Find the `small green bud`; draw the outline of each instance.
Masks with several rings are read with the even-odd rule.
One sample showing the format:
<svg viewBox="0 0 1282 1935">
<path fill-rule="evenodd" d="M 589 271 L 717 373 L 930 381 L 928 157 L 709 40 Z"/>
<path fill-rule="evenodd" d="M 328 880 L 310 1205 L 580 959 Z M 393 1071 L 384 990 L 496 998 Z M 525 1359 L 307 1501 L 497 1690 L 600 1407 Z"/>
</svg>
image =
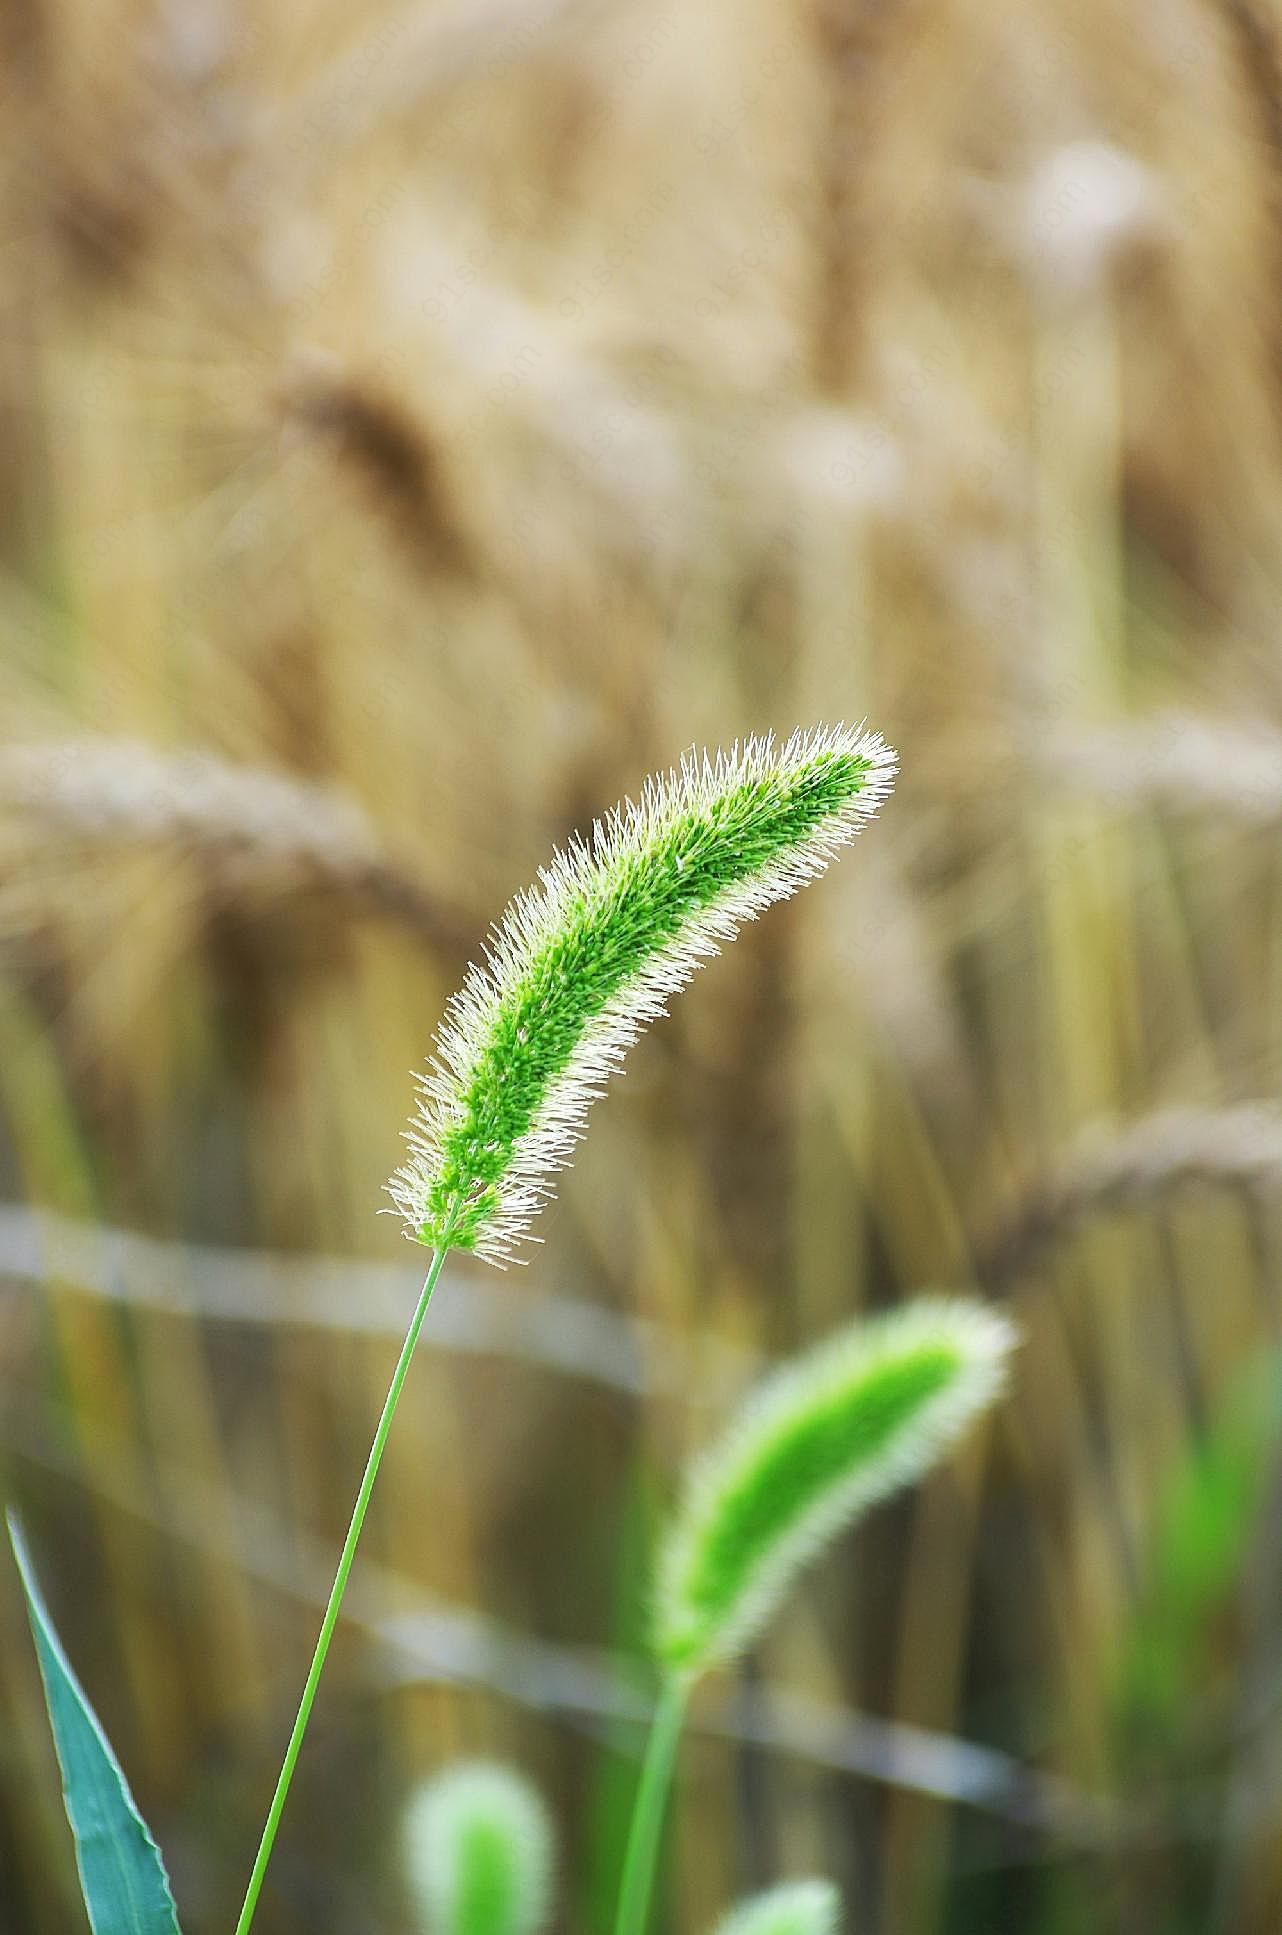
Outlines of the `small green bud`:
<svg viewBox="0 0 1282 1935">
<path fill-rule="evenodd" d="M 717 1935 L 836 1935 L 840 1916 L 840 1898 L 835 1885 L 827 1879 L 815 1878 L 786 1882 L 738 1904 L 718 1927 Z"/>
<path fill-rule="evenodd" d="M 477 1762 L 452 1768 L 422 1787 L 410 1803 L 405 1824 L 407 1865 L 412 1892 L 420 1911 L 424 1935 L 536 1935 L 548 1916 L 552 1869 L 552 1836 L 543 1803 L 527 1781 L 502 1765 Z"/>
</svg>

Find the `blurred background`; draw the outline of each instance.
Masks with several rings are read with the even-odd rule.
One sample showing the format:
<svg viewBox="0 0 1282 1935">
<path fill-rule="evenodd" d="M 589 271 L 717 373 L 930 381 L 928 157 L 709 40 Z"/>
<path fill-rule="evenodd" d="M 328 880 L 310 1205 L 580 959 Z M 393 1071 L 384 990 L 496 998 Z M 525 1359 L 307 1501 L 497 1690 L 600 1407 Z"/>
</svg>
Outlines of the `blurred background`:
<svg viewBox="0 0 1282 1935">
<path fill-rule="evenodd" d="M 740 1890 L 816 1869 L 840 1880 L 852 1935 L 1255 1934 L 1282 1918 L 1282 712 L 1282 20 L 1269 0 L 804 0 L 388 0 L 256 10 L 239 0 L 22 0 L 4 10 L 0 250 L 0 1486 L 23 1510 L 55 1615 L 169 1860 L 188 1935 L 233 1921 L 420 1261 L 379 1209 L 432 1029 L 490 921 L 559 841 L 694 743 L 865 715 L 902 753 L 896 797 L 829 880 L 752 928 L 633 1053 L 523 1271 L 450 1264 L 400 1417 L 257 1924 L 265 1935 L 408 1932 L 400 1817 L 414 1783 L 458 1754 L 507 1755 L 544 1785 L 563 1833 L 562 1929 L 606 1928 L 648 1689 L 642 1654 L 650 1540 L 678 1472 L 764 1362 L 920 1289 L 975 1285 L 1016 1309 L 1025 1338 L 1010 1402 L 944 1471 L 825 1560 L 748 1665 L 700 1695 L 683 1759 L 661 1929 L 701 1935 Z M 34 1935 L 83 1927 L 38 1682 L 13 1569 L 0 1565 L 0 1925 Z"/>
</svg>

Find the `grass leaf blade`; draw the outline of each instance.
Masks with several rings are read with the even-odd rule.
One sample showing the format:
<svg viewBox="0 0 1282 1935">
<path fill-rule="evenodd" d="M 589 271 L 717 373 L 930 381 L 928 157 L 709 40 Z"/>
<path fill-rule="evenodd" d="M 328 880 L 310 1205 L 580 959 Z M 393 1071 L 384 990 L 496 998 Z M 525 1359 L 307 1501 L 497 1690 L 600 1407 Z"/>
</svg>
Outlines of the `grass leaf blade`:
<svg viewBox="0 0 1282 1935">
<path fill-rule="evenodd" d="M 9 1535 L 25 1592 L 63 1784 L 66 1810 L 73 1833 L 83 1896 L 94 1935 L 180 1935 L 176 1909 L 161 1854 L 136 1806 L 122 1769 L 67 1657 L 42 1596 L 20 1526 L 12 1513 L 7 1515 Z"/>
</svg>

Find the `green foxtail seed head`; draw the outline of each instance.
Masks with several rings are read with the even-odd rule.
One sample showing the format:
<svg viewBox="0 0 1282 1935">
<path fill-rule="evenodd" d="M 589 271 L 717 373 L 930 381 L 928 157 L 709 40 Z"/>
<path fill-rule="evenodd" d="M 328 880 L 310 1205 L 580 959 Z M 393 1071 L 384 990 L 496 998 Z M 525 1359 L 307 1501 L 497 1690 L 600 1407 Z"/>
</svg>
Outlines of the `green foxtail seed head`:
<svg viewBox="0 0 1282 1935">
<path fill-rule="evenodd" d="M 740 1902 L 719 1925 L 716 1935 L 836 1935 L 840 1917 L 840 1898 L 835 1884 L 825 1879 L 815 1878 L 787 1882 Z"/>
<path fill-rule="evenodd" d="M 408 1873 L 426 1935 L 535 1935 L 547 1920 L 552 1872 L 552 1836 L 542 1801 L 525 1780 L 504 1766 L 477 1761 L 452 1768 L 423 1786 L 409 1804 L 405 1826 Z"/>
<path fill-rule="evenodd" d="M 656 1654 L 670 1670 L 691 1676 L 735 1656 L 757 1637 L 799 1568 L 840 1530 L 880 1499 L 921 1475 L 999 1391 L 1014 1334 L 1005 1317 L 972 1300 L 927 1298 L 887 1316 L 853 1325 L 764 1379 L 721 1440 L 695 1464 L 660 1555 L 654 1628 Z"/>
<path fill-rule="evenodd" d="M 666 1002 L 742 923 L 819 874 L 889 792 L 895 757 L 875 733 L 839 726 L 792 736 L 783 746 L 755 737 L 716 757 L 687 755 L 679 770 L 648 780 L 638 803 L 626 802 L 553 857 L 536 887 L 513 902 L 487 943 L 485 967 L 473 966 L 448 1008 L 409 1136 L 411 1154 L 388 1188 L 413 1237 L 435 1247 L 445 1243 L 502 1263 L 521 1239 L 583 1131 L 587 1110 L 644 1026 L 665 1011 Z"/>
</svg>

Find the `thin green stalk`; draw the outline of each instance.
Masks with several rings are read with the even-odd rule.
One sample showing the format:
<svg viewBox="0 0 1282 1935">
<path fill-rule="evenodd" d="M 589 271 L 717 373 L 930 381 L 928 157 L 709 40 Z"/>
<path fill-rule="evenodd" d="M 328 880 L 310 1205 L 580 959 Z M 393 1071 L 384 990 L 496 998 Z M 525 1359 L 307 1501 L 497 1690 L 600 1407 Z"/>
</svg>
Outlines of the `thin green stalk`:
<svg viewBox="0 0 1282 1935">
<path fill-rule="evenodd" d="M 623 1870 L 615 1935 L 643 1935 L 647 1925 L 654 1875 L 668 1793 L 689 1691 L 689 1681 L 684 1675 L 674 1674 L 664 1684 L 652 1723 L 636 1797 Z"/>
<path fill-rule="evenodd" d="M 358 1492 L 311 1663 L 234 1935 L 248 1935 L 270 1856 L 350 1574 L 355 1552 L 394 1416 L 416 1344 L 449 1246 L 447 1230 L 440 1246 L 433 1253 L 422 1289 L 395 1368 Z"/>
</svg>

